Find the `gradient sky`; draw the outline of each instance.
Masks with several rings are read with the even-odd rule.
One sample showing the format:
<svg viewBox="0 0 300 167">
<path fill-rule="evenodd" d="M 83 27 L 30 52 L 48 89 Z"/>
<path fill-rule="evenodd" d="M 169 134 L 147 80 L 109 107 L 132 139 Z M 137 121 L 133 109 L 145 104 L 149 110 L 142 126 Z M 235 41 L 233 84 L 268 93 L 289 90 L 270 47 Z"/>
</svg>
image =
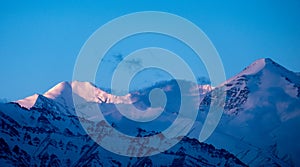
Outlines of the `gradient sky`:
<svg viewBox="0 0 300 167">
<path fill-rule="evenodd" d="M 138 0 L 129 2 L 121 1 L 75 1 L 71 3 L 56 1 L 8 1 L 0 1 L 0 74 L 1 78 L 0 99 L 16 100 L 37 93 L 42 93 L 61 81 L 71 81 L 73 69 L 76 58 L 82 46 L 91 34 L 102 25 L 111 20 L 122 15 L 140 11 L 160 11 L 169 12 L 183 17 L 193 22 L 203 30 L 213 43 L 218 51 L 223 63 L 227 77 L 233 76 L 258 58 L 268 57 L 292 71 L 300 71 L 299 61 L 300 51 L 300 1 L 279 1 L 275 0 L 247 2 L 241 1 L 228 1 L 220 3 L 219 1 L 200 2 L 196 1 L 176 1 L 166 0 L 162 2 L 157 0 L 145 1 Z"/>
</svg>

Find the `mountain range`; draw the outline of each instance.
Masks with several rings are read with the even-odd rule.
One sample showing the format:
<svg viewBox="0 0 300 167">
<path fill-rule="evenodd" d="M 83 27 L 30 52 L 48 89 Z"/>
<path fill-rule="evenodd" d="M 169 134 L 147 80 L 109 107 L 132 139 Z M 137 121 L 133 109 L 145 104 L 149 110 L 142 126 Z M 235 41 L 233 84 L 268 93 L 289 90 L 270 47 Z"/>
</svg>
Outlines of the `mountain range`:
<svg viewBox="0 0 300 167">
<path fill-rule="evenodd" d="M 1 127 L 0 148 L 0 165 L 5 166 L 137 166 L 299 166 L 300 144 L 298 144 L 300 137 L 298 130 L 300 126 L 300 74 L 288 70 L 270 59 L 266 58 L 255 61 L 238 74 L 214 88 L 209 85 L 198 85 L 189 81 L 175 80 L 160 82 L 150 87 L 120 96 L 111 94 L 97 87 L 93 83 L 76 81 L 59 83 L 44 94 L 38 94 L 13 102 L 0 104 L 0 121 Z M 185 136 L 178 143 L 167 150 L 155 155 L 142 157 L 128 157 L 119 155 L 106 150 L 97 144 L 82 127 L 81 122 L 85 121 L 90 132 L 101 134 L 101 139 L 113 135 L 109 132 L 114 128 L 123 133 L 133 136 L 152 136 L 161 132 L 170 126 L 178 115 L 181 94 L 191 100 L 191 107 L 195 107 L 198 111 L 196 120 L 190 132 Z M 207 116 L 211 103 L 211 99 L 216 97 L 218 91 L 225 91 L 226 95 L 223 114 L 217 128 L 204 143 L 198 141 L 200 131 Z M 159 109 L 163 108 L 164 112 L 153 121 L 142 123 L 138 123 L 127 118 L 117 111 L 120 107 L 133 114 L 136 109 L 147 111 L 146 113 L 156 114 Z M 164 104 L 159 102 L 152 107 L 150 103 L 151 91 L 157 88 L 164 91 L 167 100 Z M 130 143 L 129 147 L 124 149 L 143 155 L 145 151 L 151 151 L 159 148 L 159 146 L 137 150 L 132 148 L 142 148 Z M 100 107 L 106 121 L 95 119 L 96 111 L 92 106 Z M 76 112 L 75 108 L 84 108 L 83 112 Z M 192 105 L 195 99 L 201 100 L 195 103 L 201 105 Z M 161 142 L 165 136 L 161 136 L 157 140 Z M 184 85 L 184 89 L 179 88 L 179 84 Z M 112 143 L 122 148 L 122 144 Z M 72 101 L 78 99 L 76 105 Z"/>
</svg>

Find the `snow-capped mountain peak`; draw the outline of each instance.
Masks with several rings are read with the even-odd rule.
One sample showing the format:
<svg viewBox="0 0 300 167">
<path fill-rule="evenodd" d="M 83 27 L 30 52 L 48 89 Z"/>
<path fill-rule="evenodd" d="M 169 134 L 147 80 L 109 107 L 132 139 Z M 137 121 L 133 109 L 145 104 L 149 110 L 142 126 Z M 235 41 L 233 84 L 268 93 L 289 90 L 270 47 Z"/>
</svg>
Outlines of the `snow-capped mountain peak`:
<svg viewBox="0 0 300 167">
<path fill-rule="evenodd" d="M 266 67 L 266 63 L 269 63 L 267 62 L 272 61 L 272 60 L 268 58 L 266 59 L 259 59 L 254 62 L 243 70 L 239 75 L 248 75 L 255 74 L 260 71 L 264 68 Z"/>
<path fill-rule="evenodd" d="M 62 82 L 58 84 L 57 85 L 50 89 L 45 93 L 44 92 L 44 96 L 48 98 L 53 99 L 57 98 L 59 96 L 64 95 L 62 94 L 68 95 L 72 93 L 72 88 L 69 82 Z"/>
<path fill-rule="evenodd" d="M 264 59 L 260 59 L 254 62 L 238 74 L 228 80 L 217 88 L 226 91 L 226 100 L 224 108 L 224 116 L 220 122 L 214 135 L 210 137 L 211 143 L 220 147 L 224 147 L 237 154 L 243 155 L 252 154 L 248 151 L 258 149 L 266 151 L 264 157 L 277 157 L 273 159 L 278 159 L 278 164 L 283 164 L 282 157 L 291 157 L 297 167 L 300 163 L 297 157 L 298 153 L 300 147 L 293 144 L 299 137 L 298 133 L 293 131 L 295 126 L 300 127 L 299 121 L 300 117 L 300 80 L 299 75 L 287 69 L 268 58 Z M 237 156 L 249 164 L 255 166 L 261 163 L 266 163 L 249 156 Z M 210 94 L 208 94 L 202 102 L 201 108 L 205 109 L 205 104 L 209 104 Z M 234 138 L 235 142 L 230 146 L 229 142 L 224 142 L 227 137 Z M 271 145 L 276 145 L 276 152 L 268 152 L 268 148 L 274 147 Z M 248 145 L 251 143 L 251 147 L 241 149 L 242 145 Z M 259 152 L 260 156 L 263 154 Z M 253 145 L 255 148 L 251 148 Z"/>
<path fill-rule="evenodd" d="M 56 102 L 64 106 L 64 107 L 73 108 L 73 100 L 72 95 L 78 96 L 87 102 L 104 103 L 111 103 L 118 104 L 122 103 L 124 104 L 128 104 L 132 103 L 131 96 L 132 95 L 128 94 L 124 96 L 116 96 L 108 93 L 98 88 L 94 85 L 92 83 L 88 82 L 72 81 L 74 82 L 61 82 L 56 85 L 50 89 L 42 95 L 36 94 L 17 101 L 15 101 L 23 107 L 24 107 L 28 109 L 36 105 L 37 100 L 39 96 L 43 96 Z"/>
<path fill-rule="evenodd" d="M 40 102 L 42 101 L 37 99 L 44 99 L 45 97 L 49 99 L 54 100 L 60 103 L 64 104 L 64 106 L 71 106 L 72 104 L 72 99 L 68 97 L 72 97 L 72 90 L 71 86 L 69 82 L 62 82 L 50 89 L 42 95 L 38 94 L 35 94 L 31 96 L 27 97 L 23 99 L 18 100 L 15 102 L 24 107 L 28 109 L 29 109 L 37 105 L 38 101 Z"/>
<path fill-rule="evenodd" d="M 26 97 L 26 98 L 16 101 L 17 103 L 23 107 L 28 108 L 26 109 L 30 109 L 35 104 L 37 99 L 39 95 L 40 94 L 34 94 L 34 95 Z"/>
<path fill-rule="evenodd" d="M 88 82 L 81 82 L 77 81 L 69 82 L 63 82 L 58 84 L 43 95 L 36 94 L 16 102 L 40 115 L 39 121 L 45 121 L 43 115 L 51 113 L 56 117 L 47 120 L 59 120 L 59 117 L 66 117 L 65 120 L 69 119 L 68 114 L 74 114 L 73 96 L 81 98 L 83 103 L 78 105 L 81 108 L 88 108 L 87 103 L 98 103 L 103 111 L 106 118 L 117 129 L 122 132 L 135 136 L 136 132 L 135 129 L 140 128 L 149 132 L 153 132 L 153 127 L 157 133 L 162 130 L 176 118 L 177 110 L 180 105 L 180 93 L 194 101 L 193 97 L 198 95 L 198 91 L 202 97 L 198 115 L 195 125 L 188 137 L 197 139 L 199 136 L 199 128 L 206 117 L 210 104 L 212 98 L 218 98 L 214 91 L 226 91 L 226 97 L 223 116 L 216 129 L 206 142 L 210 143 L 219 148 L 224 148 L 235 154 L 241 160 L 251 166 L 257 166 L 261 164 L 267 165 L 290 166 L 294 165 L 299 166 L 300 162 L 298 158 L 300 147 L 294 144 L 300 139 L 297 130 L 300 126 L 299 122 L 300 118 L 300 80 L 299 73 L 295 73 L 286 69 L 268 58 L 264 59 L 260 59 L 254 62 L 238 74 L 217 87 L 213 88 L 209 85 L 195 85 L 185 81 L 181 81 L 184 85 L 184 89 L 179 89 L 176 81 L 168 81 L 156 84 L 155 86 L 143 89 L 124 96 L 116 96 L 108 93 L 100 89 Z M 150 109 L 149 94 L 153 88 L 160 88 L 166 93 L 167 99 L 166 111 L 162 116 L 157 118 L 155 124 L 129 124 L 115 108 L 116 104 L 130 112 L 134 110 L 126 105 L 134 103 L 134 106 L 147 111 L 155 111 Z M 82 118 L 89 120 L 93 116 L 82 112 Z M 29 110 L 20 109 L 26 113 Z M 24 120 L 21 116 L 20 123 Z"/>
<path fill-rule="evenodd" d="M 126 103 L 124 104 L 132 103 L 131 101 L 130 94 L 125 95 L 123 96 L 119 96 L 113 95 L 102 90 L 96 87 L 96 86 L 89 82 L 85 82 L 73 81 L 71 84 L 73 92 L 82 98 L 89 102 L 104 103 L 115 103 L 113 104 Z"/>
<path fill-rule="evenodd" d="M 271 59 L 269 58 L 263 58 L 255 61 L 244 69 L 238 74 L 234 77 L 237 77 L 245 75 L 254 75 L 260 72 L 265 71 L 272 71 L 274 73 L 278 73 L 276 72 L 283 73 L 290 73 L 292 72 L 288 70 Z M 292 73 L 294 74 L 293 71 Z"/>
</svg>

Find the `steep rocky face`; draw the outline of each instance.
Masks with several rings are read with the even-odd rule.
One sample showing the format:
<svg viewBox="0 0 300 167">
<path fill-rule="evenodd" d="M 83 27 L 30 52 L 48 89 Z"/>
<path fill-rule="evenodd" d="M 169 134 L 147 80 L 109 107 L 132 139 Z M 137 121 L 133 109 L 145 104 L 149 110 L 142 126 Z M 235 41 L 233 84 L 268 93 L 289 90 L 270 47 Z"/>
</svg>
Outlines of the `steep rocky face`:
<svg viewBox="0 0 300 167">
<path fill-rule="evenodd" d="M 257 165 L 261 164 L 278 165 L 283 166 L 288 165 L 299 164 L 298 157 L 300 148 L 292 143 L 300 139 L 299 134 L 295 131 L 295 127 L 300 127 L 300 105 L 299 90 L 300 79 L 298 75 L 284 68 L 270 59 L 262 59 L 255 62 L 245 69 L 240 73 L 213 90 L 213 91 L 222 90 L 226 91 L 226 99 L 223 116 L 216 130 L 207 142 L 211 143 L 220 148 L 226 148 L 236 155 L 245 162 L 250 165 Z M 200 111 L 207 112 L 210 104 L 210 99 L 215 98 L 210 91 L 205 97 L 200 106 Z"/>
<path fill-rule="evenodd" d="M 67 115 L 58 111 L 53 111 L 42 108 L 33 108 L 29 110 L 21 107 L 17 104 L 14 103 L 0 104 L 0 123 L 1 127 L 0 148 L 0 161 L 2 165 L 9 166 L 100 166 L 179 166 L 246 166 L 238 159 L 233 155 L 223 149 L 216 149 L 211 145 L 201 143 L 194 139 L 184 138 L 176 145 L 163 153 L 148 157 L 137 158 L 121 156 L 110 152 L 102 148 L 89 137 L 82 128 L 76 116 Z M 104 129 L 109 127 L 104 122 L 100 122 L 92 127 L 100 126 Z M 150 135 L 145 130 L 139 135 Z"/>
</svg>

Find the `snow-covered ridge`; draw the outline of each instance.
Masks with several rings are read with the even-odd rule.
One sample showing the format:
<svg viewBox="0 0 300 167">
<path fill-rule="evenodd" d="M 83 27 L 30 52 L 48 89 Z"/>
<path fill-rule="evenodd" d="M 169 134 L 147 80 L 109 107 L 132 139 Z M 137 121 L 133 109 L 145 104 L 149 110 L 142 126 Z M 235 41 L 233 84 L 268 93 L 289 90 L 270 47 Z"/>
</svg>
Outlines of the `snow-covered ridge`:
<svg viewBox="0 0 300 167">
<path fill-rule="evenodd" d="M 210 101 L 213 95 L 213 91 L 223 90 L 226 91 L 226 99 L 223 116 L 216 130 L 207 142 L 219 148 L 223 148 L 228 150 L 244 162 L 251 166 L 257 166 L 261 164 L 270 165 L 289 166 L 295 164 L 299 167 L 300 163 L 298 158 L 300 147 L 294 144 L 300 140 L 299 134 L 297 131 L 300 127 L 300 79 L 299 74 L 288 70 L 270 59 L 266 58 L 257 60 L 235 76 L 215 88 L 205 85 L 192 86 L 187 83 L 185 92 L 185 96 L 193 97 L 198 90 L 204 98 L 201 102 L 199 114 L 192 132 L 188 137 L 194 138 L 198 138 L 202 123 L 206 116 L 207 110 L 210 106 Z M 51 89 L 43 95 L 34 95 L 18 101 L 19 104 L 28 108 L 33 105 L 38 109 L 44 109 L 45 106 L 51 106 L 46 110 L 64 112 L 64 109 L 72 99 L 72 93 L 81 98 L 85 101 L 99 103 L 104 110 L 109 111 L 107 115 L 114 119 L 116 111 L 111 103 L 122 104 L 134 103 L 134 107 L 147 108 L 148 98 L 147 94 L 153 87 L 143 89 L 124 96 L 115 96 L 108 93 L 87 82 L 82 82 L 75 81 L 71 82 L 63 82 Z M 176 99 L 178 99 L 177 89 L 174 82 L 165 82 L 156 86 L 169 93 L 169 105 L 168 111 L 176 114 Z M 173 120 L 173 115 L 168 115 L 171 117 L 162 117 L 156 121 L 156 125 L 160 127 L 167 124 Z M 121 119 L 117 119 L 113 123 L 122 130 L 133 131 L 134 128 L 119 125 Z M 155 127 L 144 125 L 143 129 L 149 130 L 149 127 L 153 128 Z M 37 101 L 45 101 L 42 103 L 34 103 Z M 61 104 L 57 108 L 56 104 Z"/>
<path fill-rule="evenodd" d="M 72 107 L 73 105 L 73 101 L 72 96 L 73 94 L 77 95 L 85 100 L 85 101 L 90 102 L 101 103 L 128 104 L 133 103 L 130 96 L 132 95 L 128 94 L 124 96 L 116 96 L 108 93 L 98 88 L 89 82 L 84 82 L 75 81 L 71 82 L 63 82 L 59 83 L 52 88 L 50 89 L 42 95 L 36 94 L 33 95 L 17 101 L 15 101 L 23 107 L 29 109 L 34 106 L 39 96 L 43 96 L 47 98 L 51 99 L 63 105 L 68 107 Z"/>
<path fill-rule="evenodd" d="M 267 58 L 265 59 L 259 59 L 257 60 L 247 67 L 240 73 L 237 75 L 246 75 L 255 74 L 261 70 L 266 67 L 266 64 L 273 60 L 271 60 Z"/>
<path fill-rule="evenodd" d="M 285 73 L 293 73 L 277 63 L 272 60 L 273 59 L 267 58 L 263 58 L 255 61 L 251 64 L 242 70 L 241 72 L 234 76 L 230 78 L 225 82 L 222 84 L 221 85 L 221 86 L 234 80 L 242 76 L 245 76 L 254 75 L 264 71 L 268 71 L 277 72 L 279 71 Z"/>
<path fill-rule="evenodd" d="M 34 95 L 26 97 L 26 98 L 16 101 L 17 103 L 21 105 L 21 106 L 26 108 L 29 109 L 35 104 L 37 99 L 39 95 L 40 94 L 34 94 Z"/>
<path fill-rule="evenodd" d="M 300 76 L 268 58 L 266 59 L 260 59 L 251 64 L 238 74 L 216 88 L 215 89 L 223 88 L 226 93 L 226 99 L 223 116 L 216 130 L 210 138 L 209 143 L 221 148 L 225 148 L 237 155 L 244 162 L 251 166 L 258 166 L 259 164 L 277 164 L 280 166 L 294 165 L 299 166 L 300 162 L 298 158 L 300 147 L 294 143 L 300 139 L 299 134 L 296 130 L 300 128 Z M 199 108 L 205 110 L 210 104 L 210 94 L 207 94 Z M 270 163 L 270 159 L 275 162 Z"/>
<path fill-rule="evenodd" d="M 137 101 L 137 99 L 133 98 L 133 94 L 139 94 L 140 92 L 129 93 L 123 96 L 119 96 L 111 94 L 97 87 L 93 84 L 89 82 L 84 82 L 76 81 L 68 82 L 64 81 L 66 82 L 61 82 L 56 85 L 43 94 L 44 95 L 37 94 L 15 101 L 23 107 L 29 109 L 35 105 L 38 97 L 43 96 L 49 99 L 51 99 L 57 102 L 65 107 L 73 108 L 73 100 L 72 95 L 78 96 L 86 102 L 93 102 L 101 104 L 101 103 L 124 104 L 131 104 Z M 189 89 L 188 93 L 192 96 L 198 94 L 203 95 L 207 92 L 211 91 L 214 88 L 209 85 L 197 85 Z M 172 81 L 167 81 L 162 83 L 158 83 L 164 91 L 172 91 L 174 85 L 172 85 Z M 190 84 L 187 80 L 185 84 Z"/>
</svg>

